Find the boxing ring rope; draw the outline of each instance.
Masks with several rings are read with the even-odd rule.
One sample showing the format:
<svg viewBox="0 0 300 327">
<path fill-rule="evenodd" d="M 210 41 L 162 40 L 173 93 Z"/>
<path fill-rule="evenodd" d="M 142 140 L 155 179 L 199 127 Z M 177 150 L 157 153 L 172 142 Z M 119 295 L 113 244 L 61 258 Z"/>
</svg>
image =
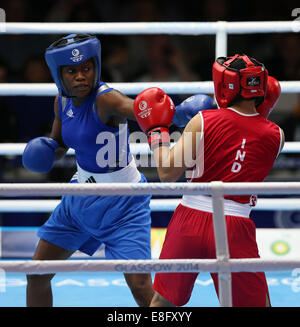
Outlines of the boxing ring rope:
<svg viewBox="0 0 300 327">
<path fill-rule="evenodd" d="M 108 83 L 111 87 L 116 89 L 127 95 L 136 95 L 147 88 L 154 87 L 159 87 L 169 94 L 193 94 L 202 93 L 213 94 L 213 83 L 210 81 L 202 81 L 200 82 L 143 82 L 121 83 Z M 57 96 L 57 88 L 54 83 L 45 83 L 41 84 L 37 83 L 0 83 L 0 96 Z M 300 92 L 300 81 L 280 81 L 281 89 L 281 93 L 296 93 Z"/>
<path fill-rule="evenodd" d="M 83 196 L 92 195 L 106 196 L 121 195 L 135 195 L 139 194 L 164 195 L 184 195 L 182 194 L 194 195 L 198 194 L 211 195 L 213 188 L 223 189 L 223 194 L 232 195 L 267 194 L 273 195 L 284 194 L 300 194 L 300 182 L 269 182 L 261 183 L 257 182 L 249 183 L 224 183 L 219 181 L 208 183 L 187 183 L 183 182 L 173 183 L 105 183 L 93 184 L 85 183 L 81 184 L 65 183 L 0 183 L 0 196 L 4 197 L 21 196 L 49 196 L 72 195 L 79 195 Z"/>
<path fill-rule="evenodd" d="M 13 155 L 15 156 L 19 155 L 22 155 L 26 145 L 26 143 L 0 143 L 0 156 L 9 156 Z M 130 152 L 134 155 L 150 155 L 151 153 L 148 143 L 130 143 Z M 282 153 L 299 153 L 300 151 L 300 142 L 285 142 L 284 146 L 281 152 Z M 67 153 L 67 155 L 74 155 L 74 151 L 73 149 L 69 149 Z M 174 146 L 174 143 L 171 143 L 171 147 Z"/>
<path fill-rule="evenodd" d="M 224 30 L 230 34 L 243 34 L 266 33 L 282 33 L 299 32 L 300 23 L 297 21 L 275 21 L 235 22 L 220 21 L 216 22 L 128 22 L 120 23 L 116 22 L 100 23 L 61 23 L 57 22 L 53 23 L 14 23 L 16 22 L 1 23 L 2 31 L 7 34 L 53 34 L 82 33 L 109 34 L 125 34 L 129 35 L 148 34 L 166 34 L 197 35 L 208 35 L 215 34 L 220 30 Z"/>
<path fill-rule="evenodd" d="M 16 260 L 12 261 L 8 260 L 0 260 L 0 267 L 7 272 L 13 272 L 31 274 L 38 274 L 78 272 L 114 272 L 137 273 L 148 273 L 152 272 L 157 273 L 192 272 L 196 273 L 205 272 L 220 273 L 222 270 L 219 259 L 183 259 L 161 260 L 157 259 L 147 260 L 70 260 L 66 261 L 62 260 Z M 290 270 L 300 266 L 300 260 L 292 260 L 280 259 L 280 267 L 278 264 L 279 260 L 265 259 L 228 259 L 228 267 L 231 272 L 254 272 L 275 271 Z"/>
<path fill-rule="evenodd" d="M 275 21 L 241 22 L 229 22 L 225 21 L 209 22 L 135 22 L 113 23 L 0 23 L 0 29 L 3 33 L 10 34 L 50 34 L 83 33 L 126 35 L 152 34 L 187 35 L 216 35 L 216 43 L 215 47 L 216 53 L 216 57 L 226 55 L 227 51 L 227 38 L 228 34 L 243 34 L 266 33 L 295 33 L 300 31 L 300 24 L 298 20 L 292 21 Z"/>
<path fill-rule="evenodd" d="M 49 213 L 53 211 L 58 204 L 59 204 L 60 200 L 0 200 L 0 212 L 4 213 L 13 212 L 32 212 L 30 213 L 36 212 Z M 256 205 L 252 210 L 257 211 L 276 210 L 285 211 L 296 210 L 300 210 L 300 198 L 281 198 L 283 199 L 276 198 L 276 200 L 272 199 L 264 198 L 259 198 Z M 150 207 L 151 211 L 156 212 L 167 212 L 174 211 L 180 202 L 180 197 L 175 199 L 152 199 L 150 202 Z"/>
<path fill-rule="evenodd" d="M 299 267 L 300 260 L 271 260 L 249 259 L 229 259 L 227 235 L 224 213 L 224 194 L 236 195 L 251 194 L 300 194 L 300 182 L 238 183 L 210 182 L 212 183 L 149 183 L 145 184 L 133 183 L 73 184 L 64 183 L 28 184 L 17 183 L 9 184 L 0 184 L 0 196 L 8 197 L 13 196 L 47 196 L 70 195 L 131 195 L 140 194 L 163 195 L 167 193 L 171 195 L 194 194 L 212 195 L 214 229 L 216 244 L 216 259 L 204 260 L 151 260 L 147 261 L 137 260 L 111 260 L 57 261 L 8 261 L 4 260 L 0 262 L 0 268 L 10 272 L 37 273 L 41 274 L 62 271 L 115 271 L 144 273 L 149 272 L 198 272 L 203 271 L 218 272 L 219 284 L 219 297 L 221 306 L 232 306 L 231 289 L 231 272 L 244 271 L 259 271 L 293 269 Z"/>
</svg>

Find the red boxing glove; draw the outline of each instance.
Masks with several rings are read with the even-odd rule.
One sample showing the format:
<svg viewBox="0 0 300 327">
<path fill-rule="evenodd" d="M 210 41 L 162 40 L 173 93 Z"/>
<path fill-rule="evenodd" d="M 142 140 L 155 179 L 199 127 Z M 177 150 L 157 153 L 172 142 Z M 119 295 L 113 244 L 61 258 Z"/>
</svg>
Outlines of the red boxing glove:
<svg viewBox="0 0 300 327">
<path fill-rule="evenodd" d="M 141 129 L 146 133 L 151 150 L 162 145 L 170 145 L 169 129 L 168 128 L 172 123 L 173 117 L 175 113 L 175 107 L 171 99 L 164 91 L 157 87 L 153 87 L 145 90 L 139 94 L 136 98 L 134 102 L 134 113 L 137 121 Z"/>
<path fill-rule="evenodd" d="M 257 112 L 265 118 L 268 118 L 269 115 L 275 106 L 280 96 L 281 92 L 281 88 L 279 83 L 274 77 L 270 76 L 268 76 L 266 91 L 265 95 L 264 100 L 257 108 Z"/>
</svg>

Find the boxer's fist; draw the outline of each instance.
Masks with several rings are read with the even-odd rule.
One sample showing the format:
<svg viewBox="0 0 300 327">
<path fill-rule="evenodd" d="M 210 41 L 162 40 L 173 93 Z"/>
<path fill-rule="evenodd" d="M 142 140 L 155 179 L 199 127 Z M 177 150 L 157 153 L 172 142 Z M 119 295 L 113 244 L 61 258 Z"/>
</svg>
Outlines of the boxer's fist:
<svg viewBox="0 0 300 327">
<path fill-rule="evenodd" d="M 155 127 L 168 127 L 171 125 L 174 114 L 175 114 L 173 101 L 171 99 L 164 91 L 156 87 L 154 87 L 145 90 L 139 94 L 136 98 L 134 102 L 134 113 L 138 123 L 141 129 L 146 133 Z"/>
<path fill-rule="evenodd" d="M 168 127 L 171 125 L 175 111 L 173 102 L 169 96 L 162 90 L 158 88 L 154 87 L 145 90 L 139 94 L 136 98 L 134 102 L 134 113 L 137 121 L 141 129 L 147 134 L 148 140 L 149 145 L 152 150 L 157 146 L 166 145 L 170 144 Z"/>
<path fill-rule="evenodd" d="M 264 99 L 264 100 L 257 108 L 257 112 L 264 117 L 267 118 L 275 106 L 280 96 L 281 92 L 281 88 L 279 83 L 274 77 L 270 76 L 268 76 L 267 84 L 266 89 L 266 93 Z"/>
<path fill-rule="evenodd" d="M 216 103 L 215 103 L 213 98 L 207 95 L 203 94 L 197 94 L 188 98 L 182 102 L 182 103 L 175 107 L 175 114 L 173 120 L 173 124 L 177 126 L 178 127 L 183 127 L 187 125 L 187 124 L 199 111 L 209 109 L 216 109 L 217 107 Z"/>
<path fill-rule="evenodd" d="M 50 171 L 54 163 L 56 154 L 56 150 L 59 146 L 55 140 L 48 137 L 38 137 L 28 142 L 24 150 L 22 158 L 22 162 L 24 167 L 29 170 L 40 173 L 46 173 Z"/>
</svg>

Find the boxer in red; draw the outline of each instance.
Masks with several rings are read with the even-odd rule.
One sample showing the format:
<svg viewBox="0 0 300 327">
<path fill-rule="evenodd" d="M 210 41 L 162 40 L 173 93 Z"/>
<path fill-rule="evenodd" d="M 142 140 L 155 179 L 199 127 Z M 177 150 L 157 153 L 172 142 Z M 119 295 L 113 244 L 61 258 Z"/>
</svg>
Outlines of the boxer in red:
<svg viewBox="0 0 300 327">
<path fill-rule="evenodd" d="M 162 182 L 173 182 L 178 180 L 194 160 L 189 182 L 209 182 L 213 181 L 234 182 L 264 182 L 284 144 L 284 133 L 277 125 L 266 118 L 274 107 L 280 95 L 280 86 L 277 80 L 269 75 L 264 66 L 256 60 L 245 55 L 236 55 L 231 57 L 219 57 L 213 65 L 213 79 L 216 99 L 219 109 L 201 111 L 189 121 L 181 137 L 170 151 L 168 128 L 173 120 L 174 108 L 171 100 L 161 89 L 155 88 L 147 89 L 138 95 L 134 104 L 136 118 L 141 128 L 148 136 L 148 140 L 157 164 L 157 171 Z M 168 227 L 160 259 L 212 259 L 216 256 L 212 214 L 213 210 L 211 197 L 202 195 L 184 195 L 173 215 Z M 227 228 L 230 258 L 259 258 L 254 223 L 249 217 L 251 209 L 256 204 L 256 195 L 235 195 L 233 196 L 224 196 L 224 210 Z M 150 306 L 183 306 L 189 301 L 198 273 L 158 273 L 155 277 L 154 286 L 155 293 Z M 243 273 L 232 273 L 232 298 L 233 306 L 259 307 L 270 306 L 268 289 L 264 273 Z M 216 291 L 218 294 L 218 281 L 217 274 L 212 274 Z M 201 159 L 203 169 L 198 169 Z M 201 138 L 201 142 L 197 142 L 197 138 Z M 177 164 L 181 159 L 182 165 Z M 147 114 L 140 114 L 147 110 Z M 189 156 L 191 160 L 185 160 Z M 187 150 L 189 155 L 184 154 Z"/>
</svg>

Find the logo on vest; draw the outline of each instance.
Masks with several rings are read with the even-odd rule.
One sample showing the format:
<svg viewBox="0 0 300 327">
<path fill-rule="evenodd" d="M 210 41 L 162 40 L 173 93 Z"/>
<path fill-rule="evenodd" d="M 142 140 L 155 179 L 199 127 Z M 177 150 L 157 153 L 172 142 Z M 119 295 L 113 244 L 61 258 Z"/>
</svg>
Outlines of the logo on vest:
<svg viewBox="0 0 300 327">
<path fill-rule="evenodd" d="M 77 49 L 73 49 L 72 52 L 73 57 L 69 58 L 74 62 L 80 62 L 83 58 L 84 55 L 80 55 L 80 51 Z"/>
<path fill-rule="evenodd" d="M 87 183 L 96 183 L 96 181 L 94 177 L 92 176 L 91 176 L 84 182 Z"/>
<path fill-rule="evenodd" d="M 74 118 L 74 114 L 72 110 L 73 109 L 69 109 L 66 114 L 68 117 L 73 118 Z"/>
</svg>

